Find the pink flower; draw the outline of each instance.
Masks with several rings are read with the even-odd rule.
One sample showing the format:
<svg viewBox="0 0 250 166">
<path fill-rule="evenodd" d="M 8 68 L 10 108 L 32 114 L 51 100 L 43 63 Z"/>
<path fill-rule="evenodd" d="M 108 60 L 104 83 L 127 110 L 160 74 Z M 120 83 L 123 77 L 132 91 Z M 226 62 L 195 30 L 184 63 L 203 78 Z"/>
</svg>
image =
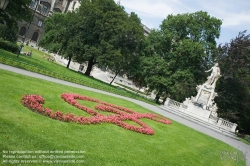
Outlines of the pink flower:
<svg viewBox="0 0 250 166">
<path fill-rule="evenodd" d="M 114 124 L 123 128 L 129 130 L 144 134 L 153 135 L 155 131 L 144 123 L 139 120 L 145 118 L 159 122 L 165 124 L 171 124 L 171 121 L 157 115 L 148 113 L 142 114 L 136 112 L 127 108 L 104 102 L 97 99 L 91 98 L 86 96 L 82 96 L 77 94 L 72 94 L 64 93 L 60 96 L 64 101 L 89 114 L 93 116 L 90 117 L 77 116 L 71 113 L 65 113 L 65 114 L 58 110 L 55 112 L 48 108 L 43 108 L 44 100 L 40 95 L 24 95 L 21 100 L 22 104 L 31 110 L 38 113 L 51 118 L 54 119 L 67 122 L 74 122 L 80 124 L 91 124 L 110 123 Z M 90 101 L 98 103 L 95 107 L 95 109 L 100 111 L 113 113 L 113 114 L 106 116 L 99 113 L 92 109 L 85 106 L 79 104 L 76 100 L 83 100 Z M 128 120 L 135 122 L 139 125 L 137 126 L 131 124 L 128 124 L 123 121 Z"/>
</svg>

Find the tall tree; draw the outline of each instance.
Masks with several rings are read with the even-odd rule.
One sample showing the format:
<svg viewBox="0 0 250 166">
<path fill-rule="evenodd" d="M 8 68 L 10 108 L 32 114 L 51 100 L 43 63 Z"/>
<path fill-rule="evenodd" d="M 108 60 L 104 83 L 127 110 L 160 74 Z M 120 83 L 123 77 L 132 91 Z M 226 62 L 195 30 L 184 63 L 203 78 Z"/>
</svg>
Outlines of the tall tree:
<svg viewBox="0 0 250 166">
<path fill-rule="evenodd" d="M 130 15 L 126 15 L 125 19 L 123 19 L 121 23 L 118 28 L 117 26 L 118 32 L 117 34 L 113 34 L 112 41 L 111 39 L 108 43 L 112 46 L 111 50 L 113 50 L 113 52 L 108 54 L 103 55 L 98 58 L 98 62 L 102 65 L 106 65 L 109 69 L 115 73 L 115 75 L 112 80 L 110 84 L 114 81 L 115 77 L 119 74 L 129 74 L 131 71 L 136 59 L 138 59 L 139 54 L 139 48 L 141 41 L 144 37 L 144 31 L 139 18 L 136 14 L 132 12 Z"/>
<path fill-rule="evenodd" d="M 200 11 L 195 13 L 188 14 L 168 15 L 167 17 L 160 26 L 160 30 L 155 30 L 151 32 L 145 42 L 144 52 L 144 56 L 142 59 L 143 66 L 145 66 L 142 74 L 145 75 L 145 79 L 149 87 L 157 91 L 158 92 L 156 100 L 164 93 L 169 95 L 174 99 L 179 101 L 188 96 L 194 95 L 195 91 L 195 86 L 199 83 L 203 81 L 203 72 L 207 67 L 207 65 L 213 61 L 213 54 L 216 49 L 216 43 L 215 39 L 219 37 L 220 31 L 221 20 L 215 18 L 210 16 L 205 12 Z"/>
<path fill-rule="evenodd" d="M 88 61 L 88 66 L 85 74 L 89 75 L 92 69 L 93 65 L 98 64 L 96 65 L 103 66 L 105 65 L 115 72 L 115 75 L 119 74 L 121 71 L 125 71 L 127 66 L 132 58 L 132 54 L 136 54 L 137 48 L 140 41 L 143 37 L 143 28 L 139 25 L 141 25 L 140 20 L 136 14 L 132 13 L 129 15 L 125 12 L 123 7 L 117 4 L 112 0 L 96 0 L 92 1 L 84 0 L 82 2 L 78 12 L 79 12 L 81 18 L 79 24 L 82 28 L 81 34 L 80 34 L 82 41 L 81 41 L 85 46 L 84 50 L 81 55 L 83 61 Z"/>
<path fill-rule="evenodd" d="M 6 40 L 8 40 L 14 42 L 17 40 L 18 27 L 17 25 L 18 21 L 24 21 L 28 22 L 32 20 L 32 14 L 28 6 L 30 5 L 31 0 L 18 0 L 13 1 L 13 0 L 9 2 L 5 10 L 0 12 L 0 37 Z"/>
<path fill-rule="evenodd" d="M 66 14 L 59 13 L 55 13 L 50 17 L 45 20 L 45 34 L 42 38 L 39 43 L 39 46 L 41 46 L 47 49 L 52 52 L 56 52 L 59 53 L 65 57 L 68 61 L 67 67 L 68 69 L 71 61 L 71 60 L 76 59 L 80 56 L 79 51 L 83 47 L 80 42 L 80 40 L 78 34 L 81 29 L 79 28 L 81 27 L 76 26 L 78 21 L 78 15 L 74 12 L 69 12 Z"/>
<path fill-rule="evenodd" d="M 231 40 L 230 42 L 223 45 L 219 45 L 218 50 L 218 59 L 222 73 L 222 77 L 218 83 L 218 96 L 216 99 L 219 109 L 220 116 L 238 124 L 239 131 L 250 134 L 250 128 L 249 124 L 250 120 L 250 34 L 246 35 L 246 31 L 244 31 L 239 33 L 239 34 L 236 38 Z"/>
<path fill-rule="evenodd" d="M 90 75 L 93 65 L 107 66 L 117 74 L 123 70 L 124 71 L 132 58 L 132 54 L 135 55 L 140 41 L 143 37 L 143 30 L 141 26 L 140 20 L 135 13 L 127 14 L 122 6 L 118 5 L 112 0 L 81 0 L 81 6 L 74 12 L 70 12 L 63 16 L 59 14 L 47 19 L 45 26 L 45 34 L 40 43 L 41 46 L 53 49 L 60 49 L 60 52 L 70 60 L 73 59 L 79 63 L 88 62 L 88 65 L 85 74 Z"/>
</svg>

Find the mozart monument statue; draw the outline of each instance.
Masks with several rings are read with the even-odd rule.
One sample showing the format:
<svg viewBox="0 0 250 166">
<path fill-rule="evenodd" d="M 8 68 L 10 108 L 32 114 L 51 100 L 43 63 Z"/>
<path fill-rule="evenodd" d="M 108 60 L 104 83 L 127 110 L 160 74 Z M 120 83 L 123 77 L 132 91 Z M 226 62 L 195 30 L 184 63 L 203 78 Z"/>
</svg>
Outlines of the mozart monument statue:
<svg viewBox="0 0 250 166">
<path fill-rule="evenodd" d="M 167 110 L 172 110 L 173 112 L 180 111 L 182 112 L 181 116 L 190 118 L 190 116 L 195 117 L 193 120 L 197 121 L 197 119 L 213 124 L 217 131 L 218 128 L 225 133 L 224 129 L 228 131 L 235 132 L 237 125 L 228 121 L 218 117 L 217 110 L 218 112 L 218 107 L 214 100 L 214 98 L 218 96 L 218 95 L 215 91 L 216 83 L 217 81 L 221 76 L 220 68 L 218 63 L 214 63 L 216 64 L 210 69 L 204 72 L 211 72 L 210 76 L 208 76 L 206 81 L 202 85 L 198 85 L 196 86 L 197 94 L 195 97 L 191 96 L 191 97 L 186 98 L 186 100 L 182 103 L 177 102 L 168 98 L 164 104 L 164 107 L 170 108 L 172 108 Z"/>
<path fill-rule="evenodd" d="M 210 76 L 206 78 L 209 79 L 202 85 L 207 85 L 207 87 L 215 88 L 216 84 L 216 81 L 221 77 L 220 72 L 220 68 L 218 67 L 218 63 L 217 63 L 209 70 L 204 72 L 208 72 L 212 71 Z"/>
<path fill-rule="evenodd" d="M 197 116 L 200 116 L 206 119 L 208 119 L 210 115 L 217 117 L 217 112 L 218 108 L 215 102 L 214 103 L 214 98 L 219 95 L 215 92 L 216 83 L 217 81 L 221 76 L 220 69 L 218 63 L 216 63 L 212 68 L 204 72 L 211 72 L 210 76 L 207 77 L 207 81 L 204 84 L 196 86 L 197 94 L 195 97 L 191 96 L 191 98 L 186 98 L 186 100 L 182 103 L 187 106 L 187 111 L 189 111 L 193 113 L 193 114 L 197 114 Z"/>
</svg>

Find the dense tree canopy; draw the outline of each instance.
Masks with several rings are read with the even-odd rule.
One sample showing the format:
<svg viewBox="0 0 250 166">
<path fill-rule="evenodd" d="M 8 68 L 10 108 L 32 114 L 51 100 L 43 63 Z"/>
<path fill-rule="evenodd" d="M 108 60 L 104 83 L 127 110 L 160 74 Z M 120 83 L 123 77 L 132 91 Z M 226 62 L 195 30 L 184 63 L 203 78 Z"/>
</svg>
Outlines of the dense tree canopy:
<svg viewBox="0 0 250 166">
<path fill-rule="evenodd" d="M 140 43 L 144 37 L 144 31 L 142 26 L 140 20 L 136 14 L 132 12 L 128 17 L 127 15 L 124 21 L 123 19 L 123 24 L 118 32 L 114 38 L 111 45 L 115 47 L 113 47 L 114 52 L 109 54 L 107 54 L 104 56 L 100 56 L 98 60 L 101 64 L 102 65 L 107 65 L 109 69 L 115 73 L 115 76 L 119 74 L 126 74 L 131 71 L 131 66 L 135 63 L 135 59 L 138 59 L 139 47 Z M 112 81 L 116 78 L 114 77 Z"/>
<path fill-rule="evenodd" d="M 18 27 L 17 25 L 18 21 L 22 21 L 23 20 L 27 22 L 31 21 L 32 19 L 32 14 L 28 7 L 31 1 L 32 0 L 13 0 L 11 1 L 10 1 L 5 10 L 0 12 L 0 37 L 6 40 L 13 41 L 13 42 L 17 40 Z"/>
<path fill-rule="evenodd" d="M 219 107 L 219 116 L 220 116 L 238 124 L 238 129 L 246 133 L 250 133 L 250 124 L 249 126 L 250 118 L 250 34 L 246 35 L 246 31 L 240 32 L 238 36 L 229 43 L 223 45 L 219 45 L 218 50 L 218 59 L 220 66 L 222 74 L 222 78 L 219 79 L 218 86 L 218 92 L 219 96 L 215 99 Z"/>
<path fill-rule="evenodd" d="M 74 12 L 69 12 L 66 14 L 58 13 L 54 13 L 53 16 L 52 16 L 45 20 L 45 34 L 42 38 L 39 43 L 39 45 L 44 47 L 50 51 L 53 52 L 58 52 L 66 58 L 70 59 L 69 60 L 67 67 L 68 68 L 72 59 L 73 58 L 77 58 L 77 56 L 80 56 L 79 52 L 79 48 L 83 47 L 79 41 L 80 40 L 78 34 L 80 30 L 80 28 L 76 26 L 72 26 L 77 24 L 78 19 L 77 18 L 77 14 Z"/>
<path fill-rule="evenodd" d="M 136 14 L 132 13 L 129 15 L 125 12 L 123 7 L 118 5 L 112 0 L 81 0 L 81 6 L 74 12 L 70 12 L 64 15 L 57 14 L 46 20 L 45 34 L 40 43 L 40 45 L 53 51 L 58 50 L 64 55 L 70 59 L 72 58 L 80 63 L 87 61 L 88 65 L 85 75 L 90 75 L 93 65 L 107 66 L 118 74 L 120 72 L 126 69 L 125 66 L 131 62 L 132 56 L 136 54 L 138 46 L 143 36 L 143 29 L 141 26 L 140 20 Z"/>
<path fill-rule="evenodd" d="M 139 74 L 143 75 L 149 88 L 158 92 L 157 99 L 164 93 L 173 99 L 181 101 L 188 96 L 194 95 L 196 85 L 202 81 L 204 71 L 209 63 L 211 63 L 213 59 L 213 53 L 216 49 L 216 43 L 215 39 L 219 37 L 220 32 L 221 20 L 215 18 L 210 16 L 205 12 L 195 12 L 197 13 L 186 14 L 170 15 L 164 20 L 160 26 L 160 30 L 153 30 L 144 41 L 141 62 L 143 66 Z"/>
</svg>

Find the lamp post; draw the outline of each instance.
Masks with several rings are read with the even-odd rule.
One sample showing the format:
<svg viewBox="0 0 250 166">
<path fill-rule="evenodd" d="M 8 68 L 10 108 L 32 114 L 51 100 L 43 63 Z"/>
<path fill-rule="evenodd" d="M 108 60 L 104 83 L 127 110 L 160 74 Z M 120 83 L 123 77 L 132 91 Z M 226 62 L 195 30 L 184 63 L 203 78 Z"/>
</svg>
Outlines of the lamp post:
<svg viewBox="0 0 250 166">
<path fill-rule="evenodd" d="M 30 26 L 32 22 L 33 21 L 31 21 L 28 26 L 27 30 L 22 38 L 22 41 L 17 55 L 18 58 L 20 54 L 24 45 L 25 39 L 26 39 L 26 35 L 28 32 L 30 28 Z M 34 0 L 37 2 L 36 5 L 36 6 L 33 13 L 32 18 L 34 18 L 34 16 L 38 7 L 38 5 L 44 0 Z"/>
<path fill-rule="evenodd" d="M 9 0 L 0 0 L 0 13 L 4 11 L 7 6 L 9 2 Z"/>
</svg>

